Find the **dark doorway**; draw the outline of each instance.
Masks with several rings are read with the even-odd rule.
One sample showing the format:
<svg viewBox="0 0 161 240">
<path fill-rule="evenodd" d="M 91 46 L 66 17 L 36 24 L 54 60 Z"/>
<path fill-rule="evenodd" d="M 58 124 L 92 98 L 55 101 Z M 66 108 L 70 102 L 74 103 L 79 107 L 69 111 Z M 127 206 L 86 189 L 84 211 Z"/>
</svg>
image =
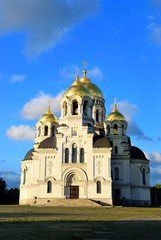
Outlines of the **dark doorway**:
<svg viewBox="0 0 161 240">
<path fill-rule="evenodd" d="M 114 192 L 114 205 L 121 205 L 120 196 L 120 189 L 115 189 Z"/>
<path fill-rule="evenodd" d="M 78 199 L 79 197 L 79 186 L 70 186 L 70 199 Z"/>
</svg>

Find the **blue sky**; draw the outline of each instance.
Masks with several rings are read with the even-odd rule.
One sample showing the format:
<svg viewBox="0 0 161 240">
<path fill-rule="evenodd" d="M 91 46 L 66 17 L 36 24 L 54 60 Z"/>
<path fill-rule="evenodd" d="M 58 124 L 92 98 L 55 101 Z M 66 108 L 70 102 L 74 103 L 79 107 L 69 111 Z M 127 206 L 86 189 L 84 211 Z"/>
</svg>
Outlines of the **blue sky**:
<svg viewBox="0 0 161 240">
<path fill-rule="evenodd" d="M 46 110 L 49 98 L 51 102 L 51 109 L 58 118 L 60 113 L 59 101 L 64 90 L 74 81 L 77 64 L 79 68 L 79 75 L 82 76 L 83 60 L 87 62 L 87 73 L 91 80 L 101 88 L 106 102 L 106 115 L 110 112 L 113 99 L 117 98 L 118 108 L 125 116 L 129 123 L 128 132 L 134 145 L 142 149 L 151 161 L 151 172 L 150 179 L 151 185 L 161 182 L 161 112 L 160 108 L 161 94 L 161 0 L 117 0 L 113 1 L 103 0 L 20 0 L 1 0 L 0 5 L 0 80 L 1 84 L 0 93 L 1 102 L 0 135 L 1 148 L 0 155 L 0 176 L 6 180 L 9 188 L 18 186 L 20 174 L 20 162 L 32 147 L 34 137 L 35 125 L 39 118 Z"/>
</svg>

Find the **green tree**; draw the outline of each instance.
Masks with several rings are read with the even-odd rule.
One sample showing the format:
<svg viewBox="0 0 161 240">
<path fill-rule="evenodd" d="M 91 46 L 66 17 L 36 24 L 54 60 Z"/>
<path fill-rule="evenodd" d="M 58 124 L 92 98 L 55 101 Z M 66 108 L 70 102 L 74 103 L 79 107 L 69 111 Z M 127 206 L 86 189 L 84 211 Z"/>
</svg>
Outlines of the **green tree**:
<svg viewBox="0 0 161 240">
<path fill-rule="evenodd" d="M 0 179 L 0 204 L 5 204 L 6 200 L 7 186 L 6 182 L 1 178 Z"/>
<path fill-rule="evenodd" d="M 6 198 L 6 204 L 18 204 L 19 202 L 19 189 L 17 188 L 12 189 L 14 188 L 11 188 L 11 189 L 7 191 Z"/>
<path fill-rule="evenodd" d="M 161 184 L 156 184 L 150 189 L 151 191 L 151 202 L 152 206 L 161 206 Z"/>
<path fill-rule="evenodd" d="M 160 189 L 161 188 L 161 184 L 156 184 L 152 187 L 156 187 L 154 188 Z"/>
</svg>

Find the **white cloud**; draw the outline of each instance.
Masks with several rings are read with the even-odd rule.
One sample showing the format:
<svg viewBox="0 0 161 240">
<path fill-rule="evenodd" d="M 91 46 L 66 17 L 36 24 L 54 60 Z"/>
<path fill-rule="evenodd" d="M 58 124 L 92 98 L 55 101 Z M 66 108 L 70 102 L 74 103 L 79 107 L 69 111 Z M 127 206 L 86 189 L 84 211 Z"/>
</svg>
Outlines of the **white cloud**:
<svg viewBox="0 0 161 240">
<path fill-rule="evenodd" d="M 156 9 L 157 10 L 158 10 L 161 9 L 161 0 L 149 0 L 151 3 Z M 158 9 L 158 8 L 159 8 L 160 9 Z"/>
<path fill-rule="evenodd" d="M 26 76 L 24 75 L 18 75 L 14 74 L 10 76 L 10 82 L 21 82 L 25 80 L 26 78 Z"/>
<path fill-rule="evenodd" d="M 125 116 L 128 121 L 128 118 L 130 118 L 134 115 L 138 113 L 138 108 L 137 106 L 133 104 L 129 104 L 127 100 L 122 101 L 118 102 L 117 101 L 117 105 L 118 107 L 120 112 L 122 112 Z"/>
<path fill-rule="evenodd" d="M 53 113 L 54 114 L 59 115 L 61 110 L 60 107 L 59 101 L 62 97 L 63 95 L 63 91 L 59 93 L 56 97 L 52 97 L 50 94 L 46 94 L 41 91 L 40 91 L 36 97 L 31 99 L 30 101 L 25 104 L 21 112 L 24 119 L 31 119 L 31 120 L 39 118 L 39 117 L 47 111 L 48 104 L 48 100 L 49 102 L 50 100 L 51 110 Z"/>
<path fill-rule="evenodd" d="M 87 16 L 98 9 L 98 5 L 99 1 L 97 0 L 84 1 L 80 0 L 29 0 L 13 0 L 15 1 L 8 0 L 0 1 L 0 31 L 1 35 L 7 34 L 11 32 L 20 32 L 25 33 L 26 37 L 26 46 L 25 51 L 27 55 L 32 56 L 39 54 L 43 51 L 48 49 L 52 47 L 75 25 L 85 18 Z"/>
<path fill-rule="evenodd" d="M 157 152 L 153 152 L 149 153 L 148 152 L 144 152 L 146 157 L 146 158 L 150 160 L 150 176 L 151 184 L 152 186 L 156 184 L 156 183 L 160 183 L 161 181 L 161 153 Z"/>
<path fill-rule="evenodd" d="M 161 164 L 161 154 L 157 152 L 155 152 L 149 153 L 145 152 L 146 157 L 152 161 L 150 162 L 159 163 Z"/>
<path fill-rule="evenodd" d="M 143 132 L 137 124 L 133 119 L 133 116 L 138 113 L 138 108 L 137 106 L 133 104 L 129 104 L 127 100 L 122 101 L 118 102 L 117 101 L 117 106 L 119 111 L 124 115 L 127 122 L 128 122 L 128 126 L 127 131 L 128 135 L 135 136 L 139 139 L 148 140 L 153 140 L 149 137 L 145 136 Z M 113 109 L 113 105 L 111 105 L 112 110 Z"/>
<path fill-rule="evenodd" d="M 156 43 L 157 45 L 161 46 L 161 25 L 158 25 L 153 28 L 152 37 Z"/>
<path fill-rule="evenodd" d="M 157 171 L 160 175 L 161 173 L 161 168 L 158 168 Z"/>
<path fill-rule="evenodd" d="M 70 66 L 66 66 L 60 69 L 59 73 L 60 75 L 61 76 L 65 78 L 72 78 L 74 81 L 76 74 L 77 74 L 76 69 L 78 66 L 78 64 L 73 64 Z"/>
<path fill-rule="evenodd" d="M 96 67 L 88 71 L 88 75 L 89 77 L 93 77 L 94 79 L 101 80 L 103 78 L 103 74 L 101 70 L 99 69 L 101 68 Z"/>
<path fill-rule="evenodd" d="M 72 64 L 71 66 L 67 66 L 61 69 L 60 71 L 60 75 L 65 78 L 70 78 L 75 79 L 75 77 L 77 73 L 76 74 L 76 69 L 78 66 L 78 64 Z M 97 80 L 101 80 L 103 77 L 102 71 L 101 71 L 99 67 L 96 67 L 88 71 L 87 72 L 87 77 L 90 77 L 88 78 L 92 77 Z M 78 74 L 81 79 L 83 76 L 83 71 L 80 72 L 79 70 L 79 74 Z"/>
<path fill-rule="evenodd" d="M 161 46 L 161 24 L 156 23 L 152 22 L 152 23 L 147 26 L 147 27 L 150 31 L 151 32 L 151 36 L 152 40 L 157 44 L 155 45 Z"/>
<path fill-rule="evenodd" d="M 34 141 L 35 129 L 27 125 L 22 125 L 16 126 L 12 125 L 9 130 L 8 128 L 6 131 L 6 134 L 8 138 L 16 140 L 21 140 Z"/>
<path fill-rule="evenodd" d="M 161 0 L 149 0 L 153 8 L 155 14 L 155 18 L 154 16 L 149 16 L 150 24 L 149 23 L 146 27 L 147 29 L 150 33 L 150 37 L 156 45 L 161 46 L 161 23 L 160 19 L 161 9 Z"/>
</svg>

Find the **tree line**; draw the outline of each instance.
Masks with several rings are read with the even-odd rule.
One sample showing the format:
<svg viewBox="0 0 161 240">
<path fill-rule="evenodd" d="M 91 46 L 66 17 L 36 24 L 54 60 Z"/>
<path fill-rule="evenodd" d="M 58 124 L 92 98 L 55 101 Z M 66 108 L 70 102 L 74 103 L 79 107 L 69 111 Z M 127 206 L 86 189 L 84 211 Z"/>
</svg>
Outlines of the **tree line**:
<svg viewBox="0 0 161 240">
<path fill-rule="evenodd" d="M 161 206 L 161 184 L 156 184 L 152 187 L 151 188 L 151 205 L 153 206 L 157 206 L 155 207 Z"/>
<path fill-rule="evenodd" d="M 0 204 L 18 204 L 19 202 L 19 189 L 17 188 L 12 188 L 8 190 L 7 187 L 7 185 L 4 179 L 2 178 L 0 178 Z"/>
<path fill-rule="evenodd" d="M 18 204 L 19 202 L 19 189 L 17 188 L 12 188 L 8 190 L 7 187 L 7 185 L 4 179 L 2 178 L 0 178 L 0 203 L 1 205 L 6 204 Z M 155 184 L 154 186 L 150 188 L 151 196 L 151 205 L 156 207 L 161 206 L 161 184 Z"/>
</svg>

